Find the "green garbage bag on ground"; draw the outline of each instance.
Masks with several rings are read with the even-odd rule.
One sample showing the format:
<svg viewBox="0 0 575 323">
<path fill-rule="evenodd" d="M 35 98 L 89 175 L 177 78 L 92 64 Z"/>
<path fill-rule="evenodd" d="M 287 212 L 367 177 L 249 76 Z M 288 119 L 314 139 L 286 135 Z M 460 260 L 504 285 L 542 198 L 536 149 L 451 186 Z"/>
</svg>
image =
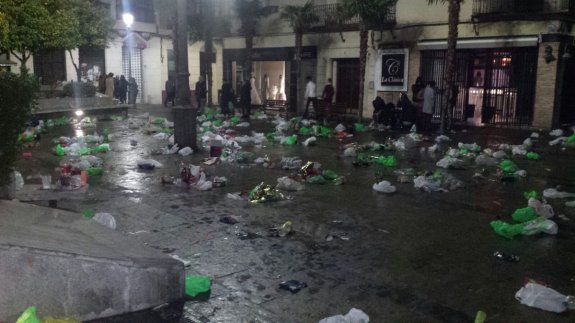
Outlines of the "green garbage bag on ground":
<svg viewBox="0 0 575 323">
<path fill-rule="evenodd" d="M 86 218 L 90 219 L 94 217 L 95 214 L 93 210 L 91 209 L 85 209 L 84 211 L 83 209 L 82 215 Z"/>
<path fill-rule="evenodd" d="M 275 134 L 274 132 L 270 132 L 265 134 L 266 139 L 270 142 L 274 142 L 276 141 L 275 138 Z"/>
<path fill-rule="evenodd" d="M 361 132 L 365 131 L 365 125 L 361 123 L 355 123 L 354 126 L 355 131 L 357 132 Z"/>
<path fill-rule="evenodd" d="M 239 123 L 240 122 L 240 118 L 238 116 L 234 116 L 230 118 L 230 123 L 233 125 L 235 125 Z"/>
<path fill-rule="evenodd" d="M 217 119 L 213 121 L 213 125 L 217 127 L 220 127 L 222 125 L 223 121 L 219 119 Z"/>
<path fill-rule="evenodd" d="M 306 183 L 313 184 L 324 184 L 327 182 L 325 178 L 321 175 L 314 175 L 316 176 L 311 176 L 306 179 Z"/>
<path fill-rule="evenodd" d="M 528 152 L 526 156 L 527 156 L 528 159 L 532 160 L 536 160 L 540 158 L 540 155 L 538 153 L 532 152 Z"/>
<path fill-rule="evenodd" d="M 565 140 L 567 143 L 571 143 L 575 142 L 575 134 L 574 134 L 570 136 Z"/>
<path fill-rule="evenodd" d="M 515 163 L 514 163 L 510 160 L 504 160 L 500 162 L 500 170 L 507 174 L 511 174 L 515 173 L 518 169 Z"/>
<path fill-rule="evenodd" d="M 312 130 L 312 129 L 307 127 L 303 127 L 301 128 L 300 128 L 299 132 L 300 134 L 305 136 L 311 134 Z"/>
<path fill-rule="evenodd" d="M 318 135 L 323 137 L 327 137 L 331 134 L 331 130 L 329 128 L 321 126 L 320 128 L 319 126 L 319 133 Z"/>
<path fill-rule="evenodd" d="M 380 156 L 376 158 L 376 162 L 381 165 L 389 167 L 393 167 L 397 166 L 397 160 L 395 156 L 391 155 L 389 156 Z"/>
<path fill-rule="evenodd" d="M 26 309 L 18 319 L 15 323 L 40 323 L 40 321 L 36 314 L 36 308 L 35 306 L 31 306 Z"/>
<path fill-rule="evenodd" d="M 156 117 L 152 122 L 153 124 L 158 125 L 164 125 L 166 119 L 161 117 Z"/>
<path fill-rule="evenodd" d="M 327 180 L 332 181 L 338 178 L 339 176 L 334 171 L 330 170 L 325 170 L 322 172 L 322 176 Z"/>
<path fill-rule="evenodd" d="M 95 151 L 102 153 L 103 152 L 107 152 L 111 150 L 109 144 L 102 144 L 98 146 L 95 149 Z"/>
<path fill-rule="evenodd" d="M 81 147 L 79 150 L 79 155 L 87 155 L 91 154 L 91 149 L 87 147 Z"/>
<path fill-rule="evenodd" d="M 510 224 L 500 220 L 496 220 L 496 221 L 489 222 L 491 226 L 496 233 L 508 239 L 512 239 L 517 235 L 523 234 L 522 233 L 524 228 L 524 224 L 520 223 L 521 224 Z"/>
<path fill-rule="evenodd" d="M 95 176 L 102 175 L 103 173 L 103 168 L 99 167 L 90 167 L 86 169 L 87 174 L 90 176 Z"/>
<path fill-rule="evenodd" d="M 515 211 L 512 215 L 513 220 L 520 223 L 528 222 L 537 218 L 537 215 L 534 209 L 530 207 L 525 207 L 527 208 L 520 208 Z"/>
<path fill-rule="evenodd" d="M 282 140 L 282 144 L 287 145 L 289 146 L 294 145 L 297 143 L 297 136 L 293 135 L 291 136 L 286 137 Z"/>
<path fill-rule="evenodd" d="M 163 132 L 169 135 L 173 134 L 173 130 L 170 128 L 163 128 L 162 131 Z"/>
<path fill-rule="evenodd" d="M 531 198 L 537 199 L 539 198 L 539 194 L 535 191 L 531 191 L 529 192 L 525 192 L 523 193 L 524 197 L 528 200 Z"/>
<path fill-rule="evenodd" d="M 185 275 L 185 292 L 187 296 L 194 297 L 202 293 L 208 292 L 211 288 L 211 280 L 208 276 L 194 275 Z"/>
<path fill-rule="evenodd" d="M 60 156 L 64 156 L 65 154 L 65 152 L 63 148 L 59 143 L 54 149 L 54 151 L 55 155 Z"/>
</svg>

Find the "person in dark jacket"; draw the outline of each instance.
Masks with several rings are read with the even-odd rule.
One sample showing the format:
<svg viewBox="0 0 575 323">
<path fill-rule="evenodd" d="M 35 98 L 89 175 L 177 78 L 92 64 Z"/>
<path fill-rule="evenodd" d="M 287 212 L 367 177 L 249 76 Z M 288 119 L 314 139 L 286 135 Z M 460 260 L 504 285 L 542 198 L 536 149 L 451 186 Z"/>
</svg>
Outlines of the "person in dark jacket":
<svg viewBox="0 0 575 323">
<path fill-rule="evenodd" d="M 417 109 L 409 99 L 407 93 L 402 93 L 399 101 L 398 102 L 398 106 L 401 110 L 401 118 L 402 126 L 409 127 L 417 123 Z"/>
<path fill-rule="evenodd" d="M 375 100 L 372 101 L 373 107 L 374 108 L 373 112 L 373 116 L 372 118 L 375 124 L 379 124 L 383 122 L 383 115 L 385 108 L 385 102 L 380 96 L 376 96 Z"/>
<path fill-rule="evenodd" d="M 129 92 L 128 95 L 129 104 L 133 104 L 135 108 L 136 106 L 136 101 L 139 90 L 138 89 L 138 85 L 135 79 L 136 78 L 131 77 L 129 80 L 128 89 Z"/>
<path fill-rule="evenodd" d="M 251 88 L 250 81 L 245 79 L 244 83 L 241 88 L 240 93 L 240 105 L 242 109 L 242 114 L 243 114 L 242 118 L 249 119 L 251 112 Z"/>
<path fill-rule="evenodd" d="M 121 74 L 118 84 L 118 94 L 120 103 L 122 104 L 126 103 L 127 92 L 128 88 L 128 82 L 123 74 L 122 76 Z"/>
<path fill-rule="evenodd" d="M 198 115 L 200 115 L 204 113 L 204 109 L 206 105 L 207 97 L 207 88 L 205 80 L 203 76 L 200 76 L 198 82 L 196 82 L 195 87 L 195 93 L 196 99 L 198 103 Z"/>
<path fill-rule="evenodd" d="M 167 107 L 168 102 L 172 101 L 172 106 L 176 105 L 175 104 L 176 89 L 176 85 L 173 76 L 170 75 L 165 83 L 165 87 L 166 95 L 164 102 L 164 106 Z"/>
<path fill-rule="evenodd" d="M 233 96 L 234 98 L 233 90 L 231 85 L 228 81 L 224 79 L 221 90 L 220 97 L 220 105 L 222 114 L 227 118 L 228 116 L 229 118 L 230 110 L 230 103 L 233 102 Z"/>
</svg>

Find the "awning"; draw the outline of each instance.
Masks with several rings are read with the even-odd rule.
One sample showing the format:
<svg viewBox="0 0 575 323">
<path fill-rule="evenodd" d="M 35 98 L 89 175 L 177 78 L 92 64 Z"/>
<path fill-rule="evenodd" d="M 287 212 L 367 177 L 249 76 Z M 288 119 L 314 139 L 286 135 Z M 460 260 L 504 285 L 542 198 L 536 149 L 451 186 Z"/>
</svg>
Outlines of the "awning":
<svg viewBox="0 0 575 323">
<path fill-rule="evenodd" d="M 530 47 L 538 46 L 538 36 L 526 36 L 524 37 L 491 38 L 478 38 L 458 39 L 457 44 L 457 49 L 489 48 Z M 447 49 L 447 40 L 422 40 L 417 43 L 419 50 L 426 50 Z"/>
</svg>

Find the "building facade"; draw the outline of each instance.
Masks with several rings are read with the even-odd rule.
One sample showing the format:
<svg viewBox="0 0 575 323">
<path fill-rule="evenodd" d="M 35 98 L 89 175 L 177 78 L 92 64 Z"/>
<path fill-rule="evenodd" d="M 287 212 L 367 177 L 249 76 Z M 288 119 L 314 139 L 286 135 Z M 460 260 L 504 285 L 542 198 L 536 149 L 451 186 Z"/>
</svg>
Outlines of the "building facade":
<svg viewBox="0 0 575 323">
<path fill-rule="evenodd" d="M 459 90 L 453 116 L 454 121 L 473 125 L 524 126 L 547 128 L 575 122 L 574 46 L 575 0 L 468 0 L 461 5 L 457 53 L 456 84 Z M 380 24 L 381 28 L 369 32 L 368 55 L 362 106 L 364 116 L 371 117 L 373 100 L 377 95 L 390 102 L 396 102 L 403 91 L 411 97 L 411 86 L 420 75 L 424 81 L 434 80 L 442 89 L 445 69 L 448 26 L 447 5 L 428 5 L 428 0 L 399 0 Z M 94 80 L 101 72 L 135 76 L 140 86 L 140 102 L 161 103 L 163 84 L 175 69 L 171 27 L 173 20 L 161 13 L 152 0 L 101 0 L 116 20 L 117 37 L 104 49 L 82 48 L 72 52 L 73 59 L 81 65 L 85 80 Z M 328 78 L 332 78 L 336 91 L 336 101 L 355 109 L 360 107 L 359 96 L 359 26 L 357 17 L 336 23 L 333 18 L 338 0 L 312 0 L 318 20 L 304 33 L 301 77 L 311 76 L 316 83 L 319 95 Z M 267 15 L 259 20 L 251 56 L 254 80 L 262 101 L 269 99 L 287 100 L 289 105 L 304 94 L 296 91 L 297 71 L 294 64 L 295 36 L 287 21 L 279 16 L 285 5 L 303 5 L 307 0 L 261 0 Z M 239 33 L 239 21 L 235 14 L 234 0 L 210 0 L 215 19 L 229 23 L 229 31 L 214 36 L 214 54 L 209 60 L 205 52 L 205 44 L 201 41 L 188 45 L 191 87 L 207 69 L 207 64 L 211 64 L 213 73 L 212 100 L 217 103 L 217 92 L 224 78 L 231 81 L 236 90 L 242 81 L 249 79 L 242 58 L 245 53 L 245 40 Z M 70 57 L 62 51 L 36 54 L 28 66 L 49 84 L 55 80 L 75 80 L 75 71 Z M 135 22 L 129 31 L 120 17 L 126 10 L 135 15 Z M 190 1 L 190 19 L 201 12 L 202 0 Z M 436 108 L 447 98 L 438 94 Z M 434 116 L 439 117 L 439 107 Z"/>
</svg>

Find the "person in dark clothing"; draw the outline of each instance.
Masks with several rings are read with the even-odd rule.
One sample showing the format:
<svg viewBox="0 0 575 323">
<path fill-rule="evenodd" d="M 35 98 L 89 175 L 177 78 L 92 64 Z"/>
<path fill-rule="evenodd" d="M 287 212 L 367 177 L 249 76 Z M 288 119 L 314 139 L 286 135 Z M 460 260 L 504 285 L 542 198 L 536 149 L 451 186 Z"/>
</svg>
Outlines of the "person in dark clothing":
<svg viewBox="0 0 575 323">
<path fill-rule="evenodd" d="M 397 106 L 401 108 L 401 120 L 402 126 L 410 127 L 417 122 L 417 112 L 416 108 L 409 99 L 406 93 L 402 93 L 399 101 Z"/>
<path fill-rule="evenodd" d="M 123 74 L 122 76 L 121 74 L 118 87 L 118 92 L 120 103 L 124 104 L 125 103 L 126 103 L 127 94 L 128 86 L 128 82 Z"/>
<path fill-rule="evenodd" d="M 248 119 L 249 119 L 251 112 L 251 87 L 250 83 L 247 79 L 242 86 L 240 92 L 240 105 L 242 109 L 242 117 Z"/>
<path fill-rule="evenodd" d="M 220 97 L 220 105 L 222 114 L 227 118 L 228 117 L 229 117 L 230 112 L 229 105 L 230 107 L 230 102 L 233 102 L 233 98 L 234 96 L 232 87 L 230 83 L 226 80 L 224 80 L 222 85 Z"/>
<path fill-rule="evenodd" d="M 385 108 L 385 102 L 381 97 L 377 96 L 372 102 L 374 110 L 373 112 L 373 116 L 372 118 L 375 124 L 379 124 L 383 122 L 383 115 Z"/>
<path fill-rule="evenodd" d="M 120 100 L 120 79 L 118 75 L 117 74 L 114 78 L 114 88 L 113 97 L 116 99 Z"/>
<path fill-rule="evenodd" d="M 131 77 L 129 81 L 128 88 L 129 93 L 128 94 L 128 103 L 131 104 L 133 104 L 135 108 L 136 106 L 136 101 L 138 93 L 138 85 L 135 79 L 136 78 Z"/>
<path fill-rule="evenodd" d="M 172 106 L 175 106 L 176 87 L 175 82 L 173 76 L 170 75 L 165 83 L 165 87 L 166 95 L 164 102 L 164 106 L 167 107 L 168 102 L 172 101 Z"/>
<path fill-rule="evenodd" d="M 325 103 L 325 114 L 328 115 L 330 114 L 332 102 L 333 102 L 333 98 L 335 94 L 335 90 L 332 84 L 332 79 L 328 77 L 327 83 L 324 88 L 323 90 L 322 97 Z"/>
<path fill-rule="evenodd" d="M 200 76 L 198 82 L 196 82 L 195 87 L 195 93 L 196 99 L 198 103 L 198 115 L 200 115 L 204 113 L 204 109 L 206 105 L 207 97 L 207 89 L 205 80 L 203 76 Z"/>
<path fill-rule="evenodd" d="M 98 80 L 98 92 L 104 94 L 105 94 L 106 90 L 106 76 L 105 74 L 101 74 Z"/>
</svg>

